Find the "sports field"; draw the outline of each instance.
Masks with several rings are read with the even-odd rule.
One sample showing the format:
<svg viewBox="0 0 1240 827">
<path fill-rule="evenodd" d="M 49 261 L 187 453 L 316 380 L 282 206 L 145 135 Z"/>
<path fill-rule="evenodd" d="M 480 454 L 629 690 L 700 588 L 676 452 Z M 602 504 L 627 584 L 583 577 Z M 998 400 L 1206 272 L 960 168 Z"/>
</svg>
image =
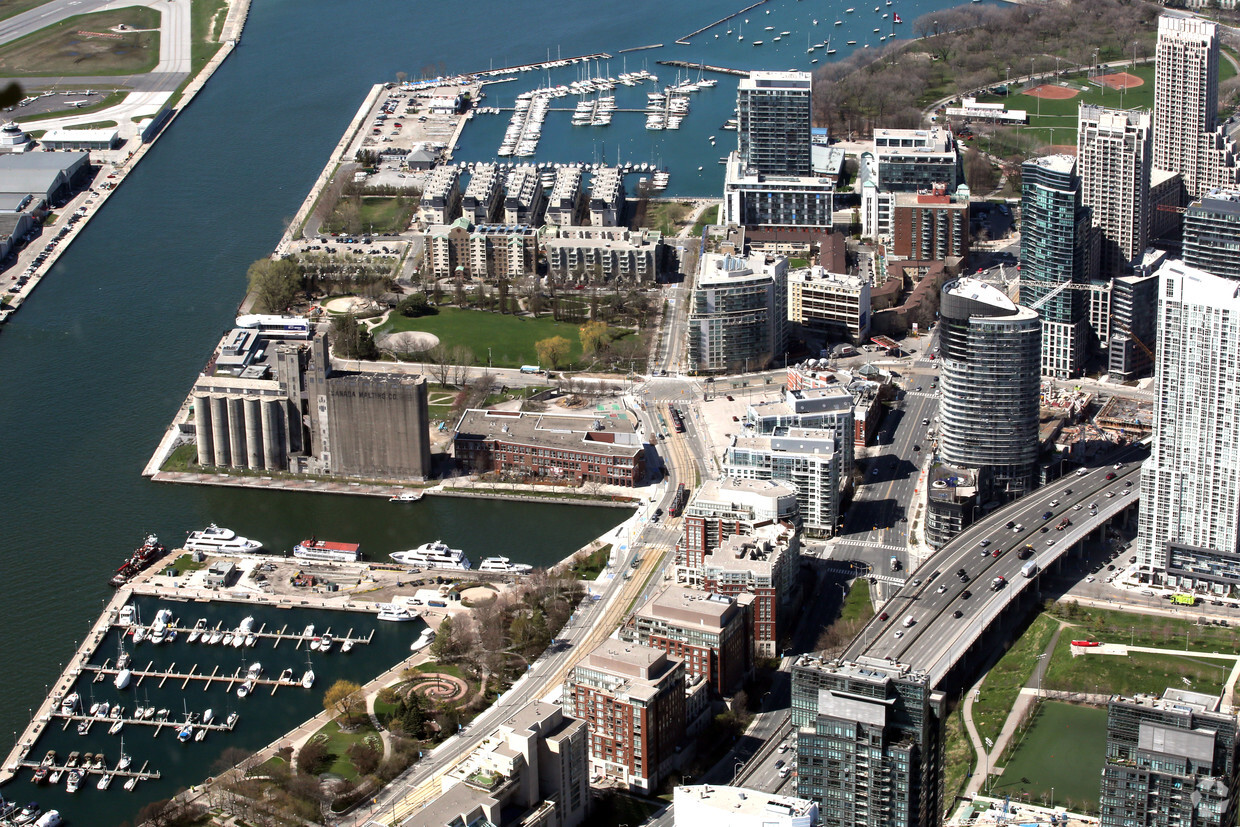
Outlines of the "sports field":
<svg viewBox="0 0 1240 827">
<path fill-rule="evenodd" d="M 1075 145 L 1078 110 L 1080 103 L 1096 104 L 1113 108 L 1152 108 L 1154 93 L 1154 65 L 1144 64 L 1122 73 L 1130 77 L 1119 78 L 1117 73 L 1105 76 L 1100 85 L 1091 82 L 1085 74 L 1065 75 L 1052 83 L 1060 87 L 1062 91 L 1046 90 L 1047 83 L 1031 85 L 1027 91 L 1040 90 L 1040 94 L 1028 94 L 1024 91 L 1006 96 L 985 96 L 978 99 L 987 102 L 1003 102 L 1008 109 L 1025 109 L 1029 115 L 1029 124 L 1018 128 L 1027 136 L 1036 135 L 1044 144 Z M 1219 81 L 1226 80 L 1236 74 L 1229 60 L 1223 59 L 1220 63 Z M 1140 85 L 1124 89 L 1113 88 L 1136 83 L 1134 78 L 1141 81 Z M 1067 96 L 1069 92 L 1076 92 L 1071 98 Z"/>
<path fill-rule="evenodd" d="M 1053 790 L 1054 803 L 1074 812 L 1097 812 L 1101 769 L 1105 762 L 1106 710 L 1055 702 L 1044 702 L 1033 724 L 1026 732 L 1001 775 L 991 780 L 991 793 L 997 796 L 1011 796 L 1013 800 L 1037 804 L 1050 803 Z"/>
<path fill-rule="evenodd" d="M 575 362 L 582 356 L 578 325 L 558 322 L 546 317 L 534 319 L 445 306 L 436 316 L 409 318 L 393 313 L 388 321 L 375 330 L 375 335 L 410 330 L 425 331 L 436 335 L 444 347 L 450 350 L 460 344 L 472 350 L 475 364 L 487 365 L 489 347 L 492 367 L 514 368 L 539 362 L 533 343 L 554 336 L 562 336 L 571 343 L 570 362 Z"/>
</svg>

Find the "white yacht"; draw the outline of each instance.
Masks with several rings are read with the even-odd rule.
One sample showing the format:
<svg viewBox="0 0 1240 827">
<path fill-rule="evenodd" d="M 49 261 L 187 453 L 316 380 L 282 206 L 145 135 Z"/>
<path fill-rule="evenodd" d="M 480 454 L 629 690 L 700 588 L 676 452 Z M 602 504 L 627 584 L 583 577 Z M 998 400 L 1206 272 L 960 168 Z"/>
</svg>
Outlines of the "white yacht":
<svg viewBox="0 0 1240 827">
<path fill-rule="evenodd" d="M 66 782 L 66 791 L 70 793 L 75 793 L 79 788 L 83 775 L 81 771 L 77 769 L 71 769 Z"/>
<path fill-rule="evenodd" d="M 302 638 L 308 640 L 314 638 L 315 628 L 313 624 L 308 624 L 304 629 L 302 634 Z"/>
<path fill-rule="evenodd" d="M 439 540 L 435 540 L 406 551 L 397 552 L 390 555 L 393 560 L 402 564 L 440 568 L 467 570 L 471 567 L 471 563 L 461 550 L 451 548 Z"/>
<path fill-rule="evenodd" d="M 304 674 L 300 682 L 301 686 L 306 689 L 310 689 L 313 687 L 315 680 L 315 674 L 312 669 L 308 669 Z"/>
<path fill-rule="evenodd" d="M 260 662 L 257 661 L 250 665 L 247 671 L 247 676 L 252 679 L 256 679 L 260 677 L 263 672 L 263 668 Z"/>
<path fill-rule="evenodd" d="M 432 643 L 436 633 L 430 628 L 424 629 L 419 638 L 412 643 L 410 649 L 414 652 L 420 651 Z"/>
<path fill-rule="evenodd" d="M 206 553 L 241 553 L 254 552 L 262 548 L 262 543 L 236 535 L 234 531 L 211 524 L 205 529 L 198 531 L 190 532 L 184 546 L 187 551 L 200 551 Z"/>
<path fill-rule="evenodd" d="M 331 649 L 333 645 L 333 637 L 329 634 L 323 634 L 319 640 L 319 651 L 323 653 L 328 653 Z"/>
<path fill-rule="evenodd" d="M 211 633 L 208 643 L 212 645 L 218 644 L 222 641 L 224 634 L 218 627 Z"/>
<path fill-rule="evenodd" d="M 237 690 L 236 694 L 238 698 L 245 698 L 250 694 L 254 687 L 254 681 L 251 679 L 247 679 Z"/>
<path fill-rule="evenodd" d="M 126 668 L 118 672 L 114 680 L 114 684 L 117 689 L 122 690 L 128 687 L 132 677 L 132 673 L 130 669 Z"/>
<path fill-rule="evenodd" d="M 127 627 L 133 625 L 136 620 L 136 610 L 134 605 L 130 604 L 126 604 L 120 609 L 117 621 L 118 625 Z"/>
<path fill-rule="evenodd" d="M 76 692 L 71 693 L 62 701 L 60 710 L 63 715 L 71 715 L 76 714 L 80 703 L 80 695 Z"/>
<path fill-rule="evenodd" d="M 188 636 L 188 643 L 196 643 L 202 636 L 205 630 L 206 624 L 205 619 L 200 618 Z"/>
<path fill-rule="evenodd" d="M 379 611 L 377 615 L 378 620 L 401 622 L 413 620 L 417 618 L 417 614 L 409 610 L 407 607 L 391 603 L 379 604 Z"/>
<path fill-rule="evenodd" d="M 533 565 L 510 562 L 510 558 L 500 556 L 483 558 L 477 570 L 481 572 L 502 572 L 516 574 L 527 574 L 533 569 Z M 656 173 L 656 183 L 660 173 Z"/>
</svg>

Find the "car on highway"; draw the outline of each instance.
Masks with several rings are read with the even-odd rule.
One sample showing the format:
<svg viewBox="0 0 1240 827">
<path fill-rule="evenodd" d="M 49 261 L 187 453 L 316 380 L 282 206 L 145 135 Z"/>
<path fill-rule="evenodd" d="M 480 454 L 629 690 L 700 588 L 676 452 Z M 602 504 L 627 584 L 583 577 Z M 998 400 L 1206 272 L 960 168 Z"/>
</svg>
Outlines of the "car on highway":
<svg viewBox="0 0 1240 827">
<path fill-rule="evenodd" d="M 1047 520 L 1049 520 L 1053 515 L 1052 511 L 1047 511 L 1042 514 L 1042 519 Z"/>
<path fill-rule="evenodd" d="M 780 777 L 785 778 L 789 775 L 791 771 L 791 767 L 785 766 L 778 771 Z"/>
<path fill-rule="evenodd" d="M 921 450 L 920 445 L 916 444 L 913 447 L 914 451 L 920 452 L 919 451 Z"/>
<path fill-rule="evenodd" d="M 984 548 L 985 547 L 989 546 L 991 544 L 991 540 L 989 539 L 985 539 L 980 542 L 980 546 Z"/>
<path fill-rule="evenodd" d="M 1115 494 L 1114 492 L 1107 492 L 1106 495 L 1107 498 L 1112 498 L 1116 495 Z"/>
<path fill-rule="evenodd" d="M 1058 500 L 1051 500 L 1048 504 L 1051 508 L 1056 507 L 1060 504 Z M 1066 493 L 1070 493 L 1070 490 L 1069 492 Z"/>
<path fill-rule="evenodd" d="M 953 613 L 953 618 L 959 619 L 963 616 L 963 612 L 959 610 L 955 610 Z"/>
<path fill-rule="evenodd" d="M 948 588 L 947 584 L 941 584 L 936 591 L 938 594 L 942 594 L 946 592 Z"/>
<path fill-rule="evenodd" d="M 1081 468 L 1076 471 L 1076 474 L 1078 477 L 1083 476 L 1088 472 L 1086 468 Z"/>
<path fill-rule="evenodd" d="M 1029 558 L 1033 553 L 1033 548 L 1031 544 L 1026 544 L 1018 553 L 1018 558 L 1024 560 Z"/>
<path fill-rule="evenodd" d="M 903 637 L 904 633 L 903 629 L 899 629 L 895 631 L 894 636 L 897 640 Z"/>
<path fill-rule="evenodd" d="M 1047 546 L 1051 546 L 1055 543 L 1055 538 L 1052 537 L 1047 540 L 1046 543 Z"/>
<path fill-rule="evenodd" d="M 962 566 L 956 573 L 957 577 L 962 578 L 967 576 L 967 571 Z"/>
<path fill-rule="evenodd" d="M 992 552 L 992 556 L 996 558 L 1000 557 L 1003 553 L 1004 549 L 1000 548 L 997 548 Z"/>
<path fill-rule="evenodd" d="M 991 591 L 997 591 L 1003 588 L 1006 584 L 1006 578 L 1001 575 L 994 578 L 991 582 Z"/>
<path fill-rule="evenodd" d="M 1049 526 L 1045 525 L 1043 525 L 1040 529 L 1041 534 L 1042 533 L 1048 533 L 1049 531 Z"/>
<path fill-rule="evenodd" d="M 1004 527 L 1010 530 L 1014 528 L 1016 524 L 1014 521 L 1008 521 Z"/>
<path fill-rule="evenodd" d="M 961 599 L 969 599 L 972 595 L 971 591 L 966 589 L 967 590 L 962 591 L 961 596 L 960 594 Z"/>
<path fill-rule="evenodd" d="M 983 548 L 981 549 L 980 550 L 980 556 L 983 557 L 988 557 L 990 553 L 988 549 Z"/>
<path fill-rule="evenodd" d="M 889 616 L 889 613 L 885 612 L 884 612 L 879 615 L 879 621 L 884 621 L 888 620 Z"/>
<path fill-rule="evenodd" d="M 1113 466 L 1114 469 L 1118 470 L 1122 468 L 1123 467 L 1122 463 L 1115 463 Z"/>
<path fill-rule="evenodd" d="M 1073 510 L 1077 511 L 1082 510 L 1083 506 L 1079 503 L 1073 506 Z"/>
<path fill-rule="evenodd" d="M 1113 472 L 1108 472 L 1105 477 L 1105 479 L 1109 481 L 1115 479 L 1117 475 Z"/>
<path fill-rule="evenodd" d="M 786 762 L 781 759 L 776 761 L 774 765 L 776 769 L 780 769 L 784 767 Z"/>
</svg>

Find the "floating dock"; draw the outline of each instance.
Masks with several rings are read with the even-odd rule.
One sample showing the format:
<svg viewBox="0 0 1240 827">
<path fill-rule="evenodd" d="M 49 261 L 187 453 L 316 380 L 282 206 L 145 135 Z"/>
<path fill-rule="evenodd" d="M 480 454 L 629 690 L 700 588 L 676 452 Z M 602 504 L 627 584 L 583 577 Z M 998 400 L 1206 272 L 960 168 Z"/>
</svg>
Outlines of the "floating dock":
<svg viewBox="0 0 1240 827">
<path fill-rule="evenodd" d="M 750 5 L 698 29 L 674 41 L 679 45 L 691 45 L 690 40 L 692 37 L 705 32 L 712 28 L 737 17 L 764 4 L 770 0 L 759 0 Z"/>
<path fill-rule="evenodd" d="M 176 672 L 174 662 L 168 670 L 152 669 L 153 661 L 144 669 L 129 669 L 135 687 L 140 687 L 143 681 L 149 678 L 158 680 L 158 687 L 162 688 L 170 680 L 174 683 L 180 681 L 183 690 L 193 681 L 202 682 L 204 692 L 215 683 L 226 683 L 225 692 L 231 692 L 235 686 L 251 681 L 254 686 L 272 686 L 271 695 L 281 686 L 300 686 L 300 682 L 296 680 L 281 681 L 277 678 L 251 678 L 239 667 L 233 674 L 220 675 L 217 668 L 210 674 L 198 673 L 196 664 L 190 667 L 189 672 Z M 94 672 L 96 682 L 115 676 L 121 671 L 114 666 L 86 664 L 83 671 Z M 84 720 L 101 721 L 106 719 L 83 715 L 67 716 L 59 712 L 51 712 L 51 717 L 73 717 Z M 128 723 L 130 719 L 123 719 Z"/>
</svg>

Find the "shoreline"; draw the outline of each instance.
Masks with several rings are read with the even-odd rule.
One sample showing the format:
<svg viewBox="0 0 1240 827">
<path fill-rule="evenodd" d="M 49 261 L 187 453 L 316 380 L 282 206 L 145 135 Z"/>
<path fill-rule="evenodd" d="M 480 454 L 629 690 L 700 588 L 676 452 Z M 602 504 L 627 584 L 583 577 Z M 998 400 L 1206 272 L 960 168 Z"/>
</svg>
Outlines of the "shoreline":
<svg viewBox="0 0 1240 827">
<path fill-rule="evenodd" d="M 27 282 L 0 311 L 0 327 L 23 306 L 53 266 L 90 223 L 145 155 L 190 104 L 212 76 L 236 48 L 247 20 L 252 0 L 231 0 L 226 17 L 219 31 L 219 48 L 198 74 L 190 77 L 175 107 L 166 106 L 152 119 L 160 124 L 149 140 L 136 139 L 140 142 L 122 162 L 105 162 L 100 165 L 98 174 L 83 191 L 74 196 L 57 215 L 57 222 L 46 227 L 56 231 L 42 236 L 26 247 L 27 251 L 41 241 L 45 244 L 64 228 L 67 232 L 43 262 L 31 273 Z M 80 213 L 81 219 L 73 225 L 67 223 L 68 216 Z M 15 260 L 10 270 L 16 271 L 21 261 Z M 105 183 L 112 183 L 112 187 L 104 188 Z"/>
</svg>

